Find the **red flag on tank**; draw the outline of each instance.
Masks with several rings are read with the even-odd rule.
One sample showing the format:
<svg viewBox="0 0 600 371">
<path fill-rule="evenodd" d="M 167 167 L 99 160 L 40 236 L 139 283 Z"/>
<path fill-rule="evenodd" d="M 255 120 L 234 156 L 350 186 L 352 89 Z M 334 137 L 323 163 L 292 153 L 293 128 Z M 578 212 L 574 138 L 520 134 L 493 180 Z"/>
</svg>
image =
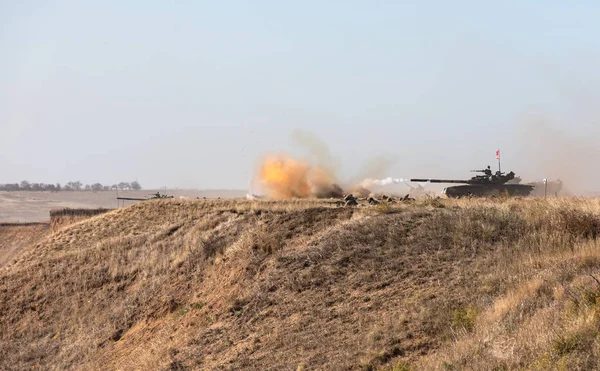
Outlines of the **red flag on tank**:
<svg viewBox="0 0 600 371">
<path fill-rule="evenodd" d="M 500 153 L 499 148 L 496 152 L 496 159 L 500 159 Z"/>
</svg>

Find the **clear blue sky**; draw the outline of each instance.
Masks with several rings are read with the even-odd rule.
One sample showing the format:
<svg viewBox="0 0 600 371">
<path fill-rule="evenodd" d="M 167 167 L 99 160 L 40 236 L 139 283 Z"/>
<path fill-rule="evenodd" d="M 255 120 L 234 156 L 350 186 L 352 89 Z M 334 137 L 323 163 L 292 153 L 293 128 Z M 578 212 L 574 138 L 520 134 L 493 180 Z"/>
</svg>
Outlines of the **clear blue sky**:
<svg viewBox="0 0 600 371">
<path fill-rule="evenodd" d="M 283 150 L 302 155 L 289 137 L 297 127 L 319 136 L 342 162 L 340 173 L 349 178 L 369 159 L 381 155 L 396 159 L 385 177 L 462 176 L 471 168 L 495 164 L 494 151 L 501 148 L 504 165 L 527 178 L 570 176 L 600 153 L 595 142 L 599 129 L 600 3 L 592 1 L 506 1 L 500 2 L 456 1 L 0 1 L 0 183 L 21 181 L 62 182 L 73 180 L 110 183 L 136 179 L 147 187 L 245 188 L 259 156 L 267 151 Z"/>
</svg>

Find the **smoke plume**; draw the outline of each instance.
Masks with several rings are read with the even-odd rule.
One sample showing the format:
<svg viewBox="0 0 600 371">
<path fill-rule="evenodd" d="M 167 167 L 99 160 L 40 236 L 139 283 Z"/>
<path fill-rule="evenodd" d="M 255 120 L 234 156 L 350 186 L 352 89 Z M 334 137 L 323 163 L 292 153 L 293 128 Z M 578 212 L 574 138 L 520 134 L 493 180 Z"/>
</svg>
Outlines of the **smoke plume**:
<svg viewBox="0 0 600 371">
<path fill-rule="evenodd" d="M 335 159 L 331 154 L 329 148 L 326 143 L 322 141 L 314 134 L 303 130 L 298 129 L 293 132 L 292 137 L 294 144 L 307 152 L 309 161 L 314 164 L 317 164 L 328 172 L 333 175 L 335 174 L 335 169 L 340 167 L 340 162 Z"/>
<path fill-rule="evenodd" d="M 565 187 L 578 194 L 585 194 L 597 191 L 597 186 L 600 182 L 600 175 L 594 170 L 597 166 L 597 160 L 600 156 L 600 148 L 595 142 L 596 135 L 584 136 L 562 130 L 551 123 L 550 119 L 543 117 L 538 117 L 534 119 L 529 118 L 521 126 L 521 151 L 527 170 L 527 177 L 536 180 L 544 178 L 550 180 L 561 179 L 564 183 Z"/>
<path fill-rule="evenodd" d="M 337 184 L 334 176 L 325 167 L 318 165 L 311 165 L 308 161 L 296 159 L 285 153 L 279 153 L 279 154 L 267 156 L 259 171 L 259 178 L 262 188 L 266 190 L 269 196 L 278 199 L 306 198 L 315 197 L 321 198 L 326 197 L 338 197 L 342 196 L 342 190 Z"/>
<path fill-rule="evenodd" d="M 376 179 L 385 177 L 389 173 L 390 169 L 397 159 L 392 156 L 389 155 L 385 156 L 379 156 L 368 159 L 366 162 L 358 172 L 351 183 L 360 183 L 366 179 Z"/>
<path fill-rule="evenodd" d="M 293 157 L 285 152 L 267 155 L 261 163 L 257 174 L 250 183 L 250 196 L 254 196 L 253 191 L 259 188 L 268 196 L 276 199 L 341 197 L 345 191 L 360 197 L 366 197 L 372 192 L 368 189 L 372 186 L 381 186 L 405 182 L 404 179 L 387 178 L 383 179 L 371 179 L 384 175 L 394 160 L 389 156 L 371 158 L 361 170 L 353 177 L 346 177 L 344 190 L 340 185 L 341 184 L 336 171 L 341 168 L 341 162 L 332 155 L 328 146 L 312 133 L 297 129 L 292 135 L 293 143 L 305 151 L 307 156 L 301 159 Z"/>
<path fill-rule="evenodd" d="M 366 179 L 362 181 L 361 185 L 366 188 L 369 188 L 375 186 L 384 186 L 394 184 L 398 184 L 403 183 L 408 181 L 408 179 L 387 177 L 388 178 L 380 179 Z"/>
</svg>

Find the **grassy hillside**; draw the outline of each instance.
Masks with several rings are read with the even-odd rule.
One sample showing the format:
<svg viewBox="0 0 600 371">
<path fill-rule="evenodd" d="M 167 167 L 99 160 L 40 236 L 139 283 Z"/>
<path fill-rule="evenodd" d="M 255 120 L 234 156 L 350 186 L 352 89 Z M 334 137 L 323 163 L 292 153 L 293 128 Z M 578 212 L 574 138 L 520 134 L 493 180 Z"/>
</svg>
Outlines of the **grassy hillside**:
<svg viewBox="0 0 600 371">
<path fill-rule="evenodd" d="M 2 267 L 19 255 L 21 251 L 33 245 L 50 232 L 50 225 L 46 223 L 0 223 L 0 268 Z"/>
<path fill-rule="evenodd" d="M 49 211 L 50 217 L 50 227 L 53 232 L 55 232 L 67 226 L 89 218 L 98 215 L 105 213 L 110 211 L 112 209 L 105 209 L 101 208 L 93 209 L 79 209 L 63 208 L 61 209 L 53 209 Z"/>
<path fill-rule="evenodd" d="M 215 200 L 159 200 L 140 203 L 87 219 L 47 235 L 0 272 L 0 369 L 63 368 L 92 369 L 397 369 L 593 369 L 600 368 L 598 322 L 600 311 L 600 254 L 595 241 L 600 230 L 600 202 L 596 200 L 426 200 L 414 203 L 360 208 L 338 208 L 315 201 L 282 202 Z"/>
</svg>

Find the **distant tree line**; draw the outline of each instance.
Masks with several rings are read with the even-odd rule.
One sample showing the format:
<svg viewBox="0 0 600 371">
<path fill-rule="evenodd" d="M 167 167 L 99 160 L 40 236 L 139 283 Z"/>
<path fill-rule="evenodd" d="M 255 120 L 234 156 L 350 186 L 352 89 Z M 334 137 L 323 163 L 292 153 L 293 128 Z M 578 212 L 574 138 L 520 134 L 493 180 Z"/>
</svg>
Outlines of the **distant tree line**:
<svg viewBox="0 0 600 371">
<path fill-rule="evenodd" d="M 62 186 L 59 182 L 58 184 L 32 183 L 25 180 L 19 183 L 10 184 L 0 184 L 0 191 L 49 191 L 53 192 L 66 191 L 90 191 L 95 192 L 117 190 L 141 190 L 142 188 L 139 182 L 135 181 L 131 182 L 121 182 L 117 184 L 110 185 L 103 185 L 99 183 L 89 184 L 84 184 L 79 181 L 71 181 Z"/>
</svg>

